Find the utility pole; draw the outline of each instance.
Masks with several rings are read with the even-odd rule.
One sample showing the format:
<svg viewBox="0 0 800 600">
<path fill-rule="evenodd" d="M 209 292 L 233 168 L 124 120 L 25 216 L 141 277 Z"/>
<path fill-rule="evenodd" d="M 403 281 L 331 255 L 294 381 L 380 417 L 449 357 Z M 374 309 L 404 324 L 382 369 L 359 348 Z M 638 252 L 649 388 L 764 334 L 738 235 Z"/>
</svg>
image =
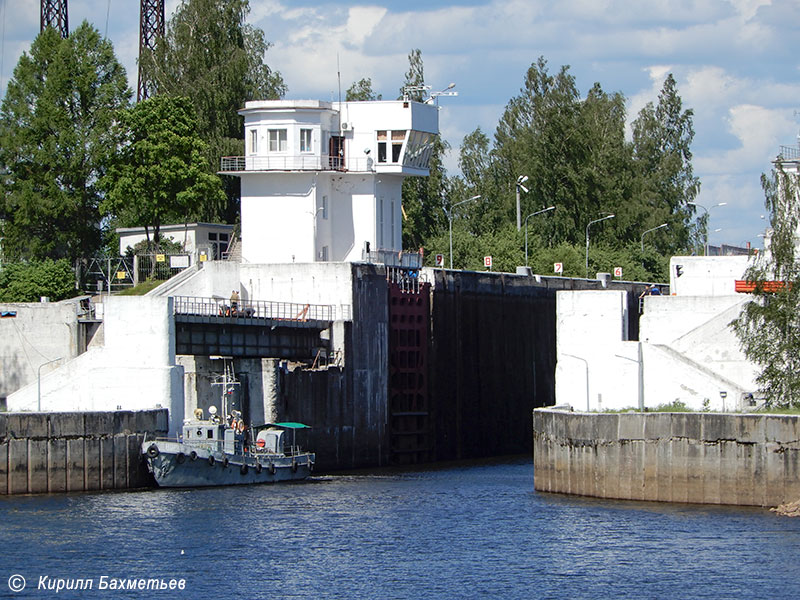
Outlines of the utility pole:
<svg viewBox="0 0 800 600">
<path fill-rule="evenodd" d="M 40 32 L 49 27 L 55 28 L 60 34 L 62 38 L 66 39 L 69 35 L 68 12 L 67 0 L 41 0 L 40 7 Z"/>
<path fill-rule="evenodd" d="M 142 56 L 148 50 L 154 50 L 157 40 L 164 36 L 165 26 L 165 9 L 164 0 L 140 0 L 140 29 L 137 101 L 141 101 L 149 97 L 153 92 L 153 82 L 148 80 L 143 72 L 142 63 Z"/>
</svg>

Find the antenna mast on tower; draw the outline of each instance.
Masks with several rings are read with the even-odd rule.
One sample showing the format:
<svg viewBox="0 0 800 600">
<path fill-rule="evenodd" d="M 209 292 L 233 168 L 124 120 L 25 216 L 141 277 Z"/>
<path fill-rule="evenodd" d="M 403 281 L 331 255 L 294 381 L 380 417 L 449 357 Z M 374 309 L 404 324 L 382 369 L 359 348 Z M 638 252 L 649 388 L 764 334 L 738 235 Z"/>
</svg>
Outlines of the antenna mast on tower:
<svg viewBox="0 0 800 600">
<path fill-rule="evenodd" d="M 60 34 L 62 38 L 67 38 L 69 33 L 67 0 L 41 0 L 40 7 L 40 31 L 43 31 L 48 26 L 56 29 Z"/>
<path fill-rule="evenodd" d="M 143 100 L 149 97 L 153 91 L 152 86 L 152 81 L 148 81 L 142 69 L 142 57 L 145 50 L 153 50 L 158 39 L 164 35 L 165 21 L 165 10 L 164 0 L 141 0 L 140 7 L 140 29 L 138 82 L 137 101 Z"/>
</svg>

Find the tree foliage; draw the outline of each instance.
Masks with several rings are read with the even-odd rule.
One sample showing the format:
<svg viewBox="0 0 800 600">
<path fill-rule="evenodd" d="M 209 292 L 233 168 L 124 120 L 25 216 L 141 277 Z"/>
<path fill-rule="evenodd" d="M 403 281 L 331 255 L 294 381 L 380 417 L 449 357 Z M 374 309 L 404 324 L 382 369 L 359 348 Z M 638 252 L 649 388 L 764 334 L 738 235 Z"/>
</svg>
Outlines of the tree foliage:
<svg viewBox="0 0 800 600">
<path fill-rule="evenodd" d="M 642 110 L 633 124 L 633 154 L 636 173 L 636 219 L 651 226 L 666 222 L 673 234 L 671 247 L 663 247 L 664 251 L 674 251 L 689 244 L 692 231 L 688 223 L 695 209 L 687 204 L 695 199 L 699 191 L 700 185 L 698 178 L 693 175 L 691 145 L 694 134 L 692 121 L 693 111 L 683 109 L 674 78 L 670 73 L 665 80 L 656 106 L 649 102 Z"/>
<path fill-rule="evenodd" d="M 271 44 L 265 40 L 264 32 L 246 23 L 250 8 L 248 0 L 183 0 L 167 26 L 165 36 L 156 45 L 155 50 L 144 52 L 140 58 L 143 68 L 154 85 L 155 93 L 190 98 L 196 111 L 200 136 L 207 144 L 206 156 L 209 172 L 216 171 L 221 156 L 242 154 L 243 120 L 237 112 L 248 100 L 280 99 L 287 90 L 281 74 L 271 69 L 263 60 Z M 221 206 L 206 205 L 203 218 L 209 220 L 224 219 L 231 222 L 238 217 L 239 178 L 227 178 L 226 187 L 229 202 Z"/>
<path fill-rule="evenodd" d="M 756 379 L 761 391 L 769 404 L 780 407 L 800 407 L 800 256 L 798 231 L 800 227 L 800 183 L 796 174 L 788 173 L 779 165 L 771 174 L 762 176 L 762 184 L 765 194 L 765 205 L 770 214 L 771 233 L 768 248 L 746 272 L 746 279 L 757 284 L 752 300 L 745 305 L 739 317 L 731 323 L 739 339 L 743 353 L 762 369 Z M 764 282 L 780 282 L 778 289 L 766 286 Z"/>
<path fill-rule="evenodd" d="M 606 247 L 628 273 L 647 279 L 667 276 L 666 266 L 652 250 L 665 254 L 684 249 L 691 243 L 693 202 L 700 185 L 691 167 L 692 111 L 683 109 L 673 76 L 666 78 L 657 105 L 648 104 L 635 121 L 633 142 L 625 139 L 626 118 L 625 99 L 620 93 L 607 93 L 597 82 L 583 97 L 567 65 L 552 73 L 545 59 L 540 57 L 527 71 L 521 92 L 509 101 L 491 140 L 480 128 L 465 137 L 460 149 L 459 165 L 462 174 L 445 183 L 454 201 L 480 194 L 483 200 L 468 205 L 467 228 L 476 238 L 500 232 L 517 238 L 515 243 L 520 249 L 515 264 L 524 261 L 524 242 L 511 224 L 516 224 L 516 180 L 523 175 L 528 177 L 520 191 L 521 221 L 546 207 L 555 206 L 556 210 L 528 221 L 529 250 L 571 246 L 580 249 L 584 244 L 586 228 L 590 221 L 614 213 L 615 218 L 592 230 L 591 271 L 596 246 Z M 647 237 L 647 247 L 643 253 L 640 247 L 642 233 L 665 222 L 670 226 Z"/>
<path fill-rule="evenodd" d="M 0 302 L 38 302 L 43 295 L 54 301 L 57 301 L 72 297 L 75 291 L 75 276 L 67 260 L 61 259 L 56 261 L 47 259 L 40 261 L 33 261 L 25 263 L 5 263 L 0 271 Z"/>
<path fill-rule="evenodd" d="M 144 226 L 149 240 L 151 228 L 156 248 L 159 244 L 159 232 L 162 224 L 193 220 L 203 213 L 203 204 L 215 204 L 225 199 L 218 177 L 209 173 L 203 155 L 206 145 L 198 136 L 198 126 L 191 103 L 186 97 L 157 96 L 141 102 L 121 115 L 120 124 L 122 143 L 108 174 L 102 183 L 108 194 L 101 207 L 106 214 L 116 217 L 117 222 L 123 226 Z"/>
<path fill-rule="evenodd" d="M 105 172 L 116 143 L 114 124 L 118 110 L 127 106 L 131 95 L 123 68 L 116 59 L 111 43 L 84 21 L 67 39 L 62 39 L 54 29 L 48 27 L 34 40 L 29 51 L 20 58 L 8 87 L 0 116 L 0 162 L 3 172 L 2 184 L 4 197 L 0 207 L 4 252 L 7 259 L 77 258 L 91 256 L 101 243 L 99 204 L 101 198 L 97 183 Z"/>
<path fill-rule="evenodd" d="M 354 82 L 346 92 L 346 101 L 370 101 L 381 100 L 382 96 L 373 91 L 371 78 L 363 78 L 357 82 Z"/>
</svg>

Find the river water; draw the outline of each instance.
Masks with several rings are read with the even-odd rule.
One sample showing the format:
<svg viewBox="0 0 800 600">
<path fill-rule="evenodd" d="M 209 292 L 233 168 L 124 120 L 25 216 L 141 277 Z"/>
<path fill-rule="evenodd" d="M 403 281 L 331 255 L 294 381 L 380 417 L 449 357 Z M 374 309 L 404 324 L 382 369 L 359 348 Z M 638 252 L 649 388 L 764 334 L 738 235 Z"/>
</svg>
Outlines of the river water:
<svg viewBox="0 0 800 600">
<path fill-rule="evenodd" d="M 607 501 L 538 493 L 533 490 L 533 467 L 529 458 L 410 470 L 319 476 L 306 483 L 188 490 L 162 490 L 0 498 L 0 598 L 239 598 L 800 598 L 800 519 L 781 518 L 761 509 Z M 156 580 L 155 586 L 183 585 L 184 590 L 144 591 L 110 588 L 137 584 L 138 579 Z M 16 594 L 9 589 L 21 582 L 24 576 L 26 587 Z M 62 590 L 46 589 L 60 579 Z"/>
</svg>

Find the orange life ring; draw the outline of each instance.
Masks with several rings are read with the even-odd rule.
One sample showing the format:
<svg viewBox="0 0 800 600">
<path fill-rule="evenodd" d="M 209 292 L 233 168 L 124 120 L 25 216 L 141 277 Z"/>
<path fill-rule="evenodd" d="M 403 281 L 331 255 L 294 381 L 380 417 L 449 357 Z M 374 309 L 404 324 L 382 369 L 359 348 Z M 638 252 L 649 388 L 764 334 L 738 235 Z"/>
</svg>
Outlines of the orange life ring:
<svg viewBox="0 0 800 600">
<path fill-rule="evenodd" d="M 235 424 L 235 428 L 236 432 L 241 433 L 239 434 L 244 433 L 245 429 L 245 425 L 243 421 L 242 420 L 238 420 Z"/>
<path fill-rule="evenodd" d="M 256 440 L 256 446 L 261 449 L 263 449 L 264 448 L 266 444 L 264 439 L 260 438 Z"/>
</svg>

